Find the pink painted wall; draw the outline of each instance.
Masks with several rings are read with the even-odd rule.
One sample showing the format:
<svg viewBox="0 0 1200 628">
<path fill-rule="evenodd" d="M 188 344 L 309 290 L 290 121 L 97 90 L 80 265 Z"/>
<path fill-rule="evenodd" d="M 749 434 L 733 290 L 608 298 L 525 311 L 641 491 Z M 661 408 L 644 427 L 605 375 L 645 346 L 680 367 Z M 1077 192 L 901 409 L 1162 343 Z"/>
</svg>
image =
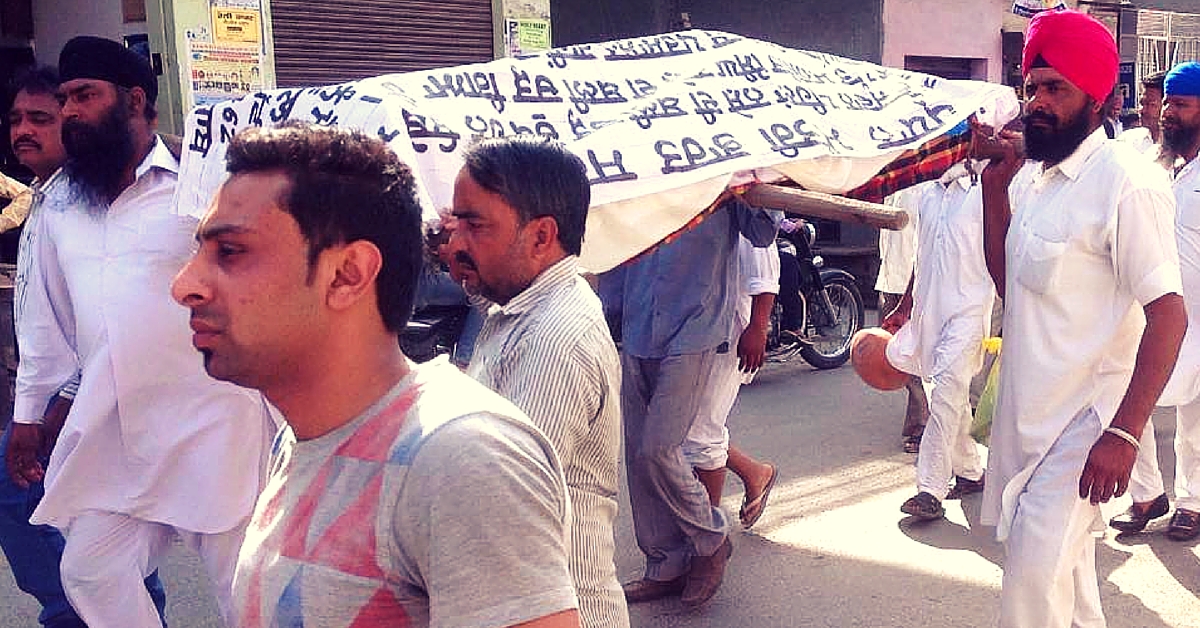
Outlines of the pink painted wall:
<svg viewBox="0 0 1200 628">
<path fill-rule="evenodd" d="M 956 57 L 986 59 L 986 75 L 978 74 L 972 77 L 1000 83 L 1002 77 L 1001 56 L 1002 52 L 1001 29 L 1005 14 L 1011 11 L 1012 0 L 883 0 L 883 29 L 882 64 L 903 69 L 905 56 Z M 973 68 L 977 73 L 983 68 Z"/>
</svg>

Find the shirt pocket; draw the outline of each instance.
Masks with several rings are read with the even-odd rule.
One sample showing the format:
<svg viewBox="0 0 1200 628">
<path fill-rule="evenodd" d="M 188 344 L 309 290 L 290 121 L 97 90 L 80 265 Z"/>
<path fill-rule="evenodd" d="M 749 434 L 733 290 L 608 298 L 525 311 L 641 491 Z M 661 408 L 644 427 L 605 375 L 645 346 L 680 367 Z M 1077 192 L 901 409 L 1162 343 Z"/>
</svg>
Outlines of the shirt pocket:
<svg viewBox="0 0 1200 628">
<path fill-rule="evenodd" d="M 1067 242 L 1051 240 L 1034 233 L 1029 236 L 1024 253 L 1017 268 L 1017 280 L 1030 291 L 1039 294 L 1045 294 L 1055 291 L 1061 279 L 1063 259 L 1067 249 Z"/>
</svg>

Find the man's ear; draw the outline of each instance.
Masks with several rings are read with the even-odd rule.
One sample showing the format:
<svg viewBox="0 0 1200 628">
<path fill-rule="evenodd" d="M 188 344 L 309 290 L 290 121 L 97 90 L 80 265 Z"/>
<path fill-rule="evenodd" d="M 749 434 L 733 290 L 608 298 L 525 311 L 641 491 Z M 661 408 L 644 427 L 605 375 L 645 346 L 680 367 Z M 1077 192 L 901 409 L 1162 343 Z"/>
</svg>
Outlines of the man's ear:
<svg viewBox="0 0 1200 628">
<path fill-rule="evenodd" d="M 535 250 L 539 253 L 544 253 L 557 252 L 559 246 L 558 237 L 558 228 L 557 221 L 552 217 L 548 216 L 545 216 L 534 219 L 534 239 Z"/>
<path fill-rule="evenodd" d="M 141 117 L 144 113 L 147 100 L 147 96 L 143 88 L 138 86 L 129 88 L 129 113 L 131 117 Z"/>
<path fill-rule="evenodd" d="M 382 268 L 382 255 L 378 248 L 371 242 L 364 240 L 358 240 L 325 252 L 336 257 L 330 261 L 334 264 L 333 278 L 329 285 L 327 303 L 333 310 L 346 310 L 364 298 L 374 294 L 376 280 Z"/>
</svg>

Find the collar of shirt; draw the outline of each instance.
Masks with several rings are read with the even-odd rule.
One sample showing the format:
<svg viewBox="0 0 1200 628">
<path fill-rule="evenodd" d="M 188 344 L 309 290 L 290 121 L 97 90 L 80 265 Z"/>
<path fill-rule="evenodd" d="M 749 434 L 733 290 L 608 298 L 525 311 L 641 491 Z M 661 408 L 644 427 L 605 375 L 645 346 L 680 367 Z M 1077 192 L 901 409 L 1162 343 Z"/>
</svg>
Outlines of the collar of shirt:
<svg viewBox="0 0 1200 628">
<path fill-rule="evenodd" d="M 49 177 L 44 180 L 36 177 L 29 186 L 37 192 L 41 192 L 47 189 L 63 176 L 63 169 L 60 167 L 53 172 Z"/>
<path fill-rule="evenodd" d="M 1043 170 L 1043 176 L 1049 176 L 1056 170 L 1073 181 L 1077 179 L 1089 158 L 1107 142 L 1108 138 L 1103 128 L 1099 128 L 1083 140 L 1073 153 L 1061 162 L 1050 168 Z"/>
<path fill-rule="evenodd" d="M 135 178 L 139 179 L 154 168 L 159 168 L 178 175 L 179 161 L 171 154 L 169 150 L 156 134 L 151 150 L 138 166 L 135 172 Z"/>
<path fill-rule="evenodd" d="M 1174 173 L 1173 180 L 1177 182 L 1183 180 L 1198 169 L 1200 169 L 1200 156 L 1184 164 Z"/>
<path fill-rule="evenodd" d="M 491 313 L 499 313 L 505 315 L 519 315 L 530 310 L 543 300 L 545 296 L 564 284 L 573 281 L 578 272 L 576 256 L 569 255 L 562 260 L 547 268 L 534 279 L 533 283 L 503 306 L 496 304 L 492 306 Z"/>
</svg>

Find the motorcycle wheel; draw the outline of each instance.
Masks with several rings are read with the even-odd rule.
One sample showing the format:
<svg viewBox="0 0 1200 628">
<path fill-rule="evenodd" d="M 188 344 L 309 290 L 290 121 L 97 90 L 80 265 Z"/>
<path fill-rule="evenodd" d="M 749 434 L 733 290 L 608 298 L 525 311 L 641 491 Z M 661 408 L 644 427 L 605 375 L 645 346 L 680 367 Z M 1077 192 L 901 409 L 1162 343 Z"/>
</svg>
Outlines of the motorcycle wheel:
<svg viewBox="0 0 1200 628">
<path fill-rule="evenodd" d="M 810 312 L 805 332 L 809 337 L 814 339 L 811 345 L 805 345 L 800 350 L 801 357 L 812 366 L 819 369 L 833 369 L 841 366 L 849 359 L 851 338 L 862 326 L 864 318 L 864 304 L 859 290 L 854 281 L 844 276 L 831 275 L 823 278 L 825 289 L 834 308 L 836 319 L 831 325 L 829 321 L 819 320 L 824 318 L 815 302 L 816 295 L 807 296 Z"/>
</svg>

